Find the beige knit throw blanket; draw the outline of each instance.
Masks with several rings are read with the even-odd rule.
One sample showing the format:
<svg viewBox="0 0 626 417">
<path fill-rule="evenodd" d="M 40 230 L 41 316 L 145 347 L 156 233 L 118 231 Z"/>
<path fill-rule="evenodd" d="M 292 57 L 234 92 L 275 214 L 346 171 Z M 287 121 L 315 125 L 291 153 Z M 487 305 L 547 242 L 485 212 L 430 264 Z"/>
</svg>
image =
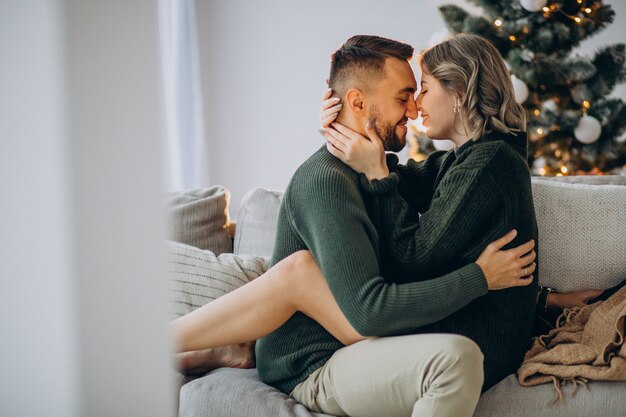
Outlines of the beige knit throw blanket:
<svg viewBox="0 0 626 417">
<path fill-rule="evenodd" d="M 562 400 L 561 385 L 570 381 L 574 386 L 573 395 L 579 383 L 585 386 L 588 380 L 626 381 L 626 342 L 625 344 L 626 285 L 605 301 L 582 307 L 564 311 L 557 321 L 557 327 L 547 334 L 535 338 L 533 345 L 526 354 L 518 373 L 519 383 L 524 386 L 532 386 L 552 382 L 559 396 L 555 400 Z"/>
</svg>

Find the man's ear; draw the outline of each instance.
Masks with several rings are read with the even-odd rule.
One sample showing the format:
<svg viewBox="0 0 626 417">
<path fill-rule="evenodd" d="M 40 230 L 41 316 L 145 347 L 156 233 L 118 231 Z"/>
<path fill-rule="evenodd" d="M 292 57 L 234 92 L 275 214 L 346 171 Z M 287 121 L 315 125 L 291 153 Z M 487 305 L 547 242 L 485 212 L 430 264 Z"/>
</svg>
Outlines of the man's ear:
<svg viewBox="0 0 626 417">
<path fill-rule="evenodd" d="M 346 103 L 354 114 L 359 115 L 366 111 L 365 106 L 365 96 L 361 89 L 355 88 L 351 88 L 353 89 L 348 90 L 346 94 Z"/>
</svg>

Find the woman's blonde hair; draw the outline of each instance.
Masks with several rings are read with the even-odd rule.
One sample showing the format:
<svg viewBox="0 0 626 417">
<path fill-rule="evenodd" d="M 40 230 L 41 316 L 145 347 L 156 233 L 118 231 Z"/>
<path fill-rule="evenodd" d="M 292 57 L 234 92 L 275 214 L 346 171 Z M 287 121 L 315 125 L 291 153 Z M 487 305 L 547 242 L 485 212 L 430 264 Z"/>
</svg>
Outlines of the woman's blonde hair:
<svg viewBox="0 0 626 417">
<path fill-rule="evenodd" d="M 470 136 L 474 140 L 494 130 L 506 133 L 526 131 L 526 117 L 524 107 L 515 101 L 511 79 L 502 56 L 492 43 L 479 36 L 470 34 L 460 34 L 453 38 L 436 45 L 422 52 L 418 58 L 422 71 L 431 75 L 439 81 L 445 89 L 450 91 L 461 100 L 462 107 L 465 111 L 472 130 Z"/>
</svg>

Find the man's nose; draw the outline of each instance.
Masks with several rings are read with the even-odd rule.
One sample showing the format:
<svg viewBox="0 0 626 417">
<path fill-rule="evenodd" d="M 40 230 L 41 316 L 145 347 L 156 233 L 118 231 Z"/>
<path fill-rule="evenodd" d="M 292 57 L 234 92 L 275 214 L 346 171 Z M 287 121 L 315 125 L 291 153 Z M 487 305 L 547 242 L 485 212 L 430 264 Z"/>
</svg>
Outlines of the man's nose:
<svg viewBox="0 0 626 417">
<path fill-rule="evenodd" d="M 406 117 L 412 120 L 416 119 L 418 115 L 418 110 L 416 105 L 416 101 L 410 100 L 408 100 L 408 104 L 406 114 L 405 112 Z"/>
</svg>

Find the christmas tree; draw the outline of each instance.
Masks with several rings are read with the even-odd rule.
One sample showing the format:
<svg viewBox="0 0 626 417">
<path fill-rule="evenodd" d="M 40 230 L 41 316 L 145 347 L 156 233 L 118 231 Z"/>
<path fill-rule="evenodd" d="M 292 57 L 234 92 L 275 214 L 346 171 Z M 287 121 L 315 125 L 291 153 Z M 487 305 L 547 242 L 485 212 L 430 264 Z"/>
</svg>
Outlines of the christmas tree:
<svg viewBox="0 0 626 417">
<path fill-rule="evenodd" d="M 597 33 L 613 22 L 615 13 L 610 6 L 598 0 L 564 0 L 558 1 L 536 0 L 468 0 L 484 9 L 484 16 L 473 16 L 454 4 L 439 7 L 450 33 L 475 33 L 491 41 L 499 50 L 506 61 L 511 74 L 517 101 L 523 104 L 527 111 L 529 143 L 529 164 L 534 174 L 545 175 L 593 174 L 622 172 L 626 163 L 626 141 L 619 138 L 626 129 L 626 107 L 621 99 L 608 97 L 616 85 L 626 79 L 625 45 L 621 43 L 604 47 L 597 51 L 592 58 L 571 53 L 583 40 Z"/>
</svg>

